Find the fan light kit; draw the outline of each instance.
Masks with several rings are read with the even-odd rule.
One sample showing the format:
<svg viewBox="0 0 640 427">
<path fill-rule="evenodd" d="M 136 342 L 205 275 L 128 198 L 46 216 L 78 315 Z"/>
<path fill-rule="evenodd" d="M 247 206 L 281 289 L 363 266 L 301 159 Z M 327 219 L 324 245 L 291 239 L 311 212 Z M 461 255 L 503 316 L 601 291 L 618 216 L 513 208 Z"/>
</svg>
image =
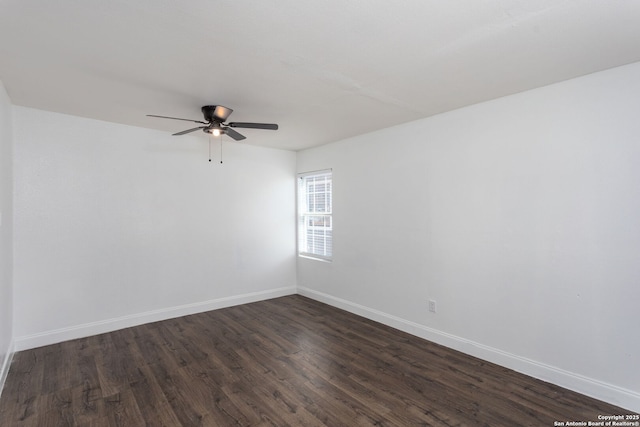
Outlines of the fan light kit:
<svg viewBox="0 0 640 427">
<path fill-rule="evenodd" d="M 247 138 L 232 128 L 264 129 L 269 130 L 278 130 L 278 124 L 243 122 L 232 122 L 226 123 L 226 121 L 233 110 L 224 106 L 216 105 L 208 105 L 201 108 L 205 121 L 155 115 L 148 115 L 146 116 L 168 119 L 186 121 L 202 124 L 204 126 L 200 126 L 172 134 L 176 136 L 187 134 L 201 129 L 205 132 L 214 136 L 219 136 L 223 134 L 227 135 L 236 141 L 243 140 Z"/>
</svg>

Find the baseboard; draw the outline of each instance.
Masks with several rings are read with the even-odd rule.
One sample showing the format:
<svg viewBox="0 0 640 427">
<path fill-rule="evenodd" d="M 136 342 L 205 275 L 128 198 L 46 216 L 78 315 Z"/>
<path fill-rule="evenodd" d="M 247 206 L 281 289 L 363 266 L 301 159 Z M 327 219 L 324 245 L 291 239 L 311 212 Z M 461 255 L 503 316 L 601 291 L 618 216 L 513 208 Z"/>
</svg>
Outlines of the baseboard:
<svg viewBox="0 0 640 427">
<path fill-rule="evenodd" d="M 194 303 L 176 306 L 140 313 L 57 329 L 15 338 L 15 351 L 20 351 L 70 340 L 99 334 L 144 324 L 227 307 L 280 297 L 297 293 L 295 287 L 286 287 L 270 290 L 243 294 Z"/>
<path fill-rule="evenodd" d="M 527 375 L 627 409 L 640 413 L 640 393 L 610 384 L 561 369 L 450 334 L 355 303 L 307 288 L 298 286 L 296 293 L 361 316 L 464 353 L 514 370 Z"/>
<path fill-rule="evenodd" d="M 0 396 L 1 396 L 4 386 L 11 364 L 15 350 L 14 349 L 15 345 L 13 339 L 9 345 L 8 349 L 0 369 Z"/>
</svg>

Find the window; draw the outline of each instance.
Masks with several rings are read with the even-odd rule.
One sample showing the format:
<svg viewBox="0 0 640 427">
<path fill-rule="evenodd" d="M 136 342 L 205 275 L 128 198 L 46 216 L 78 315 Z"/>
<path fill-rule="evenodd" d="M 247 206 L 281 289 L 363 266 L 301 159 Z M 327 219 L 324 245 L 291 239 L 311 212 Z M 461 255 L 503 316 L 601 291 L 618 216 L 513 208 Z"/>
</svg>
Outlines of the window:
<svg viewBox="0 0 640 427">
<path fill-rule="evenodd" d="M 298 229 L 299 243 L 298 250 L 300 255 L 329 260 L 332 256 L 332 170 L 326 170 L 298 175 Z"/>
</svg>

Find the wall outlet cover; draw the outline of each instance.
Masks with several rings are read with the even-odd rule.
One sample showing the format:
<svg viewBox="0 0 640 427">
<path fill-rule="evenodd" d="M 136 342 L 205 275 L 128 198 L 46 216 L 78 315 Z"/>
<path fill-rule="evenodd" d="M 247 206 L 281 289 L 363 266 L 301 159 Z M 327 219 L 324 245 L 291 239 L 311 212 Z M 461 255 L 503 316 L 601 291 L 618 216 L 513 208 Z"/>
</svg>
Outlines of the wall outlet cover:
<svg viewBox="0 0 640 427">
<path fill-rule="evenodd" d="M 429 311 L 435 313 L 436 313 L 436 301 L 434 300 L 429 300 Z"/>
</svg>

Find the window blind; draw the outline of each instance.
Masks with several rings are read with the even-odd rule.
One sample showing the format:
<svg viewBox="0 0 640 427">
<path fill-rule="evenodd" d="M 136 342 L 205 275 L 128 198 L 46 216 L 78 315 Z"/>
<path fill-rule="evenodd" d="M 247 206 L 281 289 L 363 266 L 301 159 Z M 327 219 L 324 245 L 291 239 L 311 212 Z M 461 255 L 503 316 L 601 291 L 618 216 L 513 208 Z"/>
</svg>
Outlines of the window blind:
<svg viewBox="0 0 640 427">
<path fill-rule="evenodd" d="M 326 259 L 332 259 L 332 170 L 326 170 L 299 175 L 298 189 L 299 235 L 299 254 Z"/>
</svg>

